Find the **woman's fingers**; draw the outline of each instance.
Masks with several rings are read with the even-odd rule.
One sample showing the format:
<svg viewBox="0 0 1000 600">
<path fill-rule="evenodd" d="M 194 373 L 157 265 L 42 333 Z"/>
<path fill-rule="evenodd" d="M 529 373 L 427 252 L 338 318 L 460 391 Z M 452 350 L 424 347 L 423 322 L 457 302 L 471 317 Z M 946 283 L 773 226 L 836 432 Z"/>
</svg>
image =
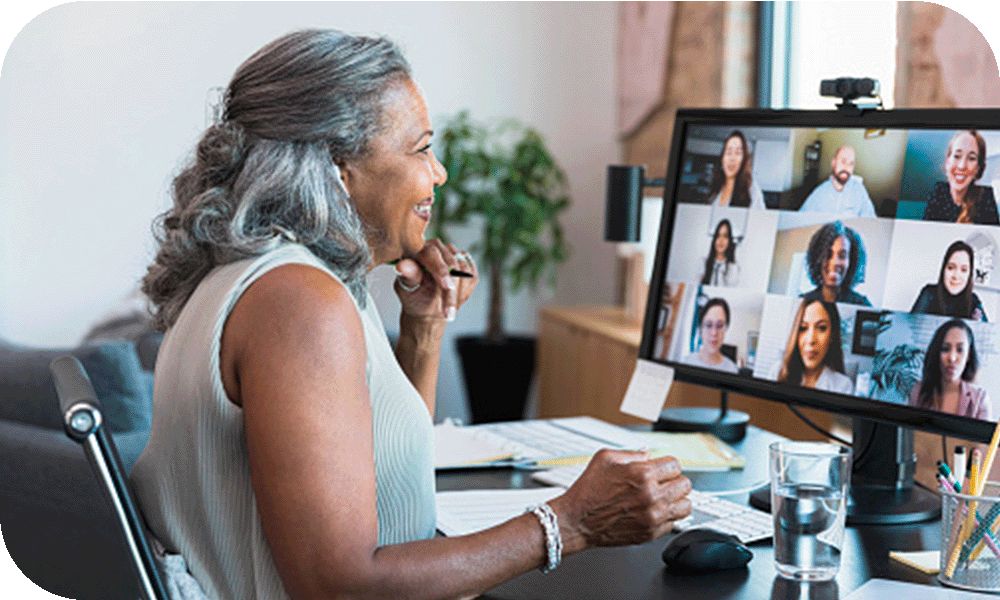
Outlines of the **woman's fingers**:
<svg viewBox="0 0 1000 600">
<path fill-rule="evenodd" d="M 403 291 L 407 293 L 413 293 L 417 291 L 421 285 L 423 280 L 423 271 L 418 263 L 412 259 L 405 258 L 396 263 L 394 270 L 397 276 L 396 285 Z"/>
<path fill-rule="evenodd" d="M 457 308 L 457 285 L 454 277 L 450 275 L 451 269 L 456 268 L 457 263 L 454 253 L 439 240 L 434 239 L 427 242 L 417 257 L 422 267 L 436 279 L 441 290 L 442 310 L 443 316 L 449 321 L 454 320 Z"/>
</svg>

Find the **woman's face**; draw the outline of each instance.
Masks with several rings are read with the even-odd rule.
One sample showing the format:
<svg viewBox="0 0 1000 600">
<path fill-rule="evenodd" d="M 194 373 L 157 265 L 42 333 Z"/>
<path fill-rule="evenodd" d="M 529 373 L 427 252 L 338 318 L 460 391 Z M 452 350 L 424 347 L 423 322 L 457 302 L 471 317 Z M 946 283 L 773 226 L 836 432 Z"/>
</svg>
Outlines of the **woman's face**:
<svg viewBox="0 0 1000 600">
<path fill-rule="evenodd" d="M 805 368 L 808 372 L 821 367 L 828 351 L 831 338 L 831 321 L 824 307 L 818 302 L 813 302 L 806 307 L 798 331 L 797 346 Z"/>
<path fill-rule="evenodd" d="M 945 335 L 941 349 L 940 356 L 942 378 L 944 383 L 959 383 L 967 362 L 969 341 L 965 330 L 960 327 L 952 327 Z"/>
<path fill-rule="evenodd" d="M 970 277 L 971 263 L 968 253 L 963 250 L 959 250 L 952 253 L 945 264 L 944 273 L 944 284 L 948 293 L 952 295 L 958 295 L 965 289 Z"/>
<path fill-rule="evenodd" d="M 945 170 L 949 185 L 952 191 L 964 192 L 975 180 L 979 168 L 980 160 L 977 142 L 974 136 L 966 131 L 954 138 L 950 146 L 950 150 L 945 163 Z"/>
<path fill-rule="evenodd" d="M 369 229 L 368 238 L 376 265 L 416 254 L 424 247 L 424 233 L 430 219 L 435 187 L 444 184 L 447 178 L 446 171 L 429 147 L 432 133 L 425 100 L 413 80 L 407 79 L 388 90 L 384 98 L 383 131 L 370 142 L 368 156 L 341 165 L 344 182 L 364 224 Z"/>
<path fill-rule="evenodd" d="M 723 171 L 727 179 L 732 178 L 736 176 L 743 161 L 745 153 L 741 139 L 735 136 L 728 139 L 725 143 L 721 161 Z"/>
<path fill-rule="evenodd" d="M 717 256 L 724 256 L 731 242 L 731 235 L 729 226 L 723 223 L 718 229 L 714 241 L 714 250 Z"/>
<path fill-rule="evenodd" d="M 841 236 L 836 238 L 831 246 L 828 257 L 824 264 L 823 271 L 823 283 L 824 287 L 838 288 L 844 283 L 844 279 L 850 266 L 850 251 L 851 247 L 850 240 L 844 236 Z"/>
<path fill-rule="evenodd" d="M 720 306 L 714 304 L 705 314 L 701 324 L 700 331 L 702 342 L 702 349 L 707 351 L 710 355 L 718 355 L 721 351 L 728 325 L 724 309 Z"/>
</svg>

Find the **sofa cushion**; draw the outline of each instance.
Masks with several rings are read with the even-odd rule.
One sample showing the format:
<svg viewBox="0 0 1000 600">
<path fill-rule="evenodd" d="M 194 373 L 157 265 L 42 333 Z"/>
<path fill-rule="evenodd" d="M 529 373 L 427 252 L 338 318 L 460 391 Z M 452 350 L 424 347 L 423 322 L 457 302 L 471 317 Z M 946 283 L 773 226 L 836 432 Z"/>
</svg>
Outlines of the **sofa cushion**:
<svg viewBox="0 0 1000 600">
<path fill-rule="evenodd" d="M 143 370 L 133 344 L 127 341 L 91 343 L 71 350 L 41 349 L 13 345 L 0 341 L 0 418 L 58 429 L 63 427 L 56 391 L 49 371 L 49 363 L 58 356 L 72 354 L 80 360 L 91 379 L 106 422 L 113 432 L 148 431 L 151 425 L 152 405 L 152 374 Z"/>
</svg>

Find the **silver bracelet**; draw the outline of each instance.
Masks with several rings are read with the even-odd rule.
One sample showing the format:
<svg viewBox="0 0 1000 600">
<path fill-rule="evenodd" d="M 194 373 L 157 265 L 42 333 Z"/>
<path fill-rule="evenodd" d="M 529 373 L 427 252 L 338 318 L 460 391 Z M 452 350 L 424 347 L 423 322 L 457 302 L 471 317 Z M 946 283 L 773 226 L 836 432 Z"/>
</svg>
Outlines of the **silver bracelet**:
<svg viewBox="0 0 1000 600">
<path fill-rule="evenodd" d="M 547 503 L 543 503 L 529 509 L 538 519 L 544 531 L 547 555 L 547 564 L 540 569 L 542 573 L 546 574 L 556 569 L 561 562 L 563 544 L 559 529 L 557 516 Z"/>
</svg>

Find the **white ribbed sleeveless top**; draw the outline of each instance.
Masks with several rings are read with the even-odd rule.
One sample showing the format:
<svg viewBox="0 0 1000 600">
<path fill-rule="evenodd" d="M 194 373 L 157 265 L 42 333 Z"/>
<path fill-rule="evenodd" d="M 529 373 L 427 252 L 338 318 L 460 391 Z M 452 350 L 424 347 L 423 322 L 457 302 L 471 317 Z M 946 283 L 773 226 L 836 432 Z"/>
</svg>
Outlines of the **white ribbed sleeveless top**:
<svg viewBox="0 0 1000 600">
<path fill-rule="evenodd" d="M 230 401 L 225 393 L 220 370 L 220 345 L 224 323 L 243 292 L 258 278 L 273 268 L 287 264 L 309 264 L 340 280 L 302 245 L 287 244 L 258 257 L 228 264 L 212 270 L 197 287 L 162 342 L 155 371 L 153 424 L 149 443 L 132 471 L 131 482 L 150 530 L 170 552 L 181 553 L 192 573 L 210 598 L 249 600 L 287 598 L 262 531 L 251 484 L 241 408 Z M 371 397 L 374 456 L 354 456 L 351 460 L 374 461 L 377 492 L 378 544 L 385 545 L 433 537 L 435 521 L 432 420 L 422 399 L 397 363 L 371 296 L 360 313 L 364 331 L 367 362 L 366 375 Z M 332 401 L 336 401 L 336 389 L 331 389 Z"/>
</svg>

